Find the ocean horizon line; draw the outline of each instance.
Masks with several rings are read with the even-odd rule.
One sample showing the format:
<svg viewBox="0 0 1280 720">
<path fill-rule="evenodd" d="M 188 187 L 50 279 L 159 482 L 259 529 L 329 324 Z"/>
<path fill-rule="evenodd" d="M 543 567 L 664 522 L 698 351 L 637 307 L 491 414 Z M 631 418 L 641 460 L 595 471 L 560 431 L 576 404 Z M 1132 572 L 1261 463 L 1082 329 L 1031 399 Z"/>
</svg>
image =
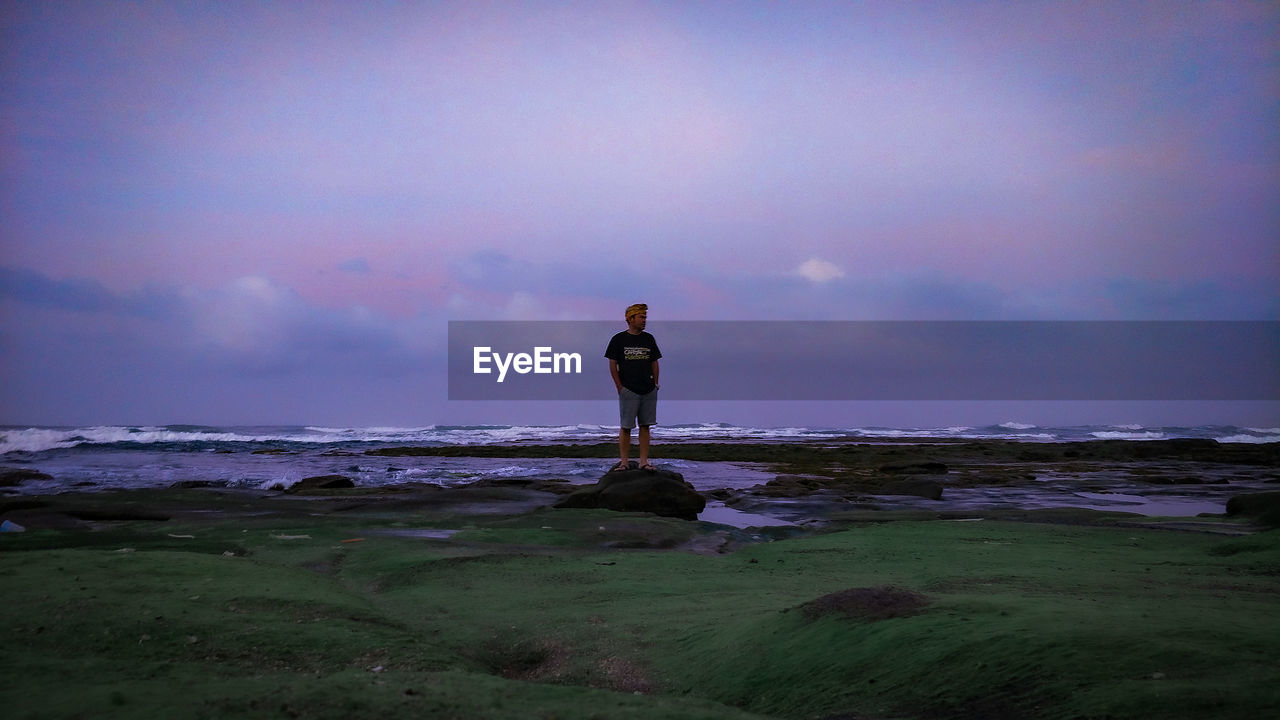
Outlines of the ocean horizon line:
<svg viewBox="0 0 1280 720">
<path fill-rule="evenodd" d="M 581 423 L 573 424 L 430 424 L 407 427 L 385 426 L 279 425 L 88 425 L 82 426 L 0 425 L 0 456 L 16 452 L 34 453 L 80 447 L 152 447 L 169 451 L 194 450 L 241 445 L 364 445 L 415 444 L 432 445 L 545 444 L 605 442 L 616 438 L 617 428 L 611 425 Z M 1210 439 L 1221 443 L 1280 443 L 1280 428 L 1215 424 L 1188 426 L 1145 425 L 1134 423 L 1070 425 L 1057 426 L 1008 421 L 989 425 L 951 425 L 931 427 L 862 425 L 848 426 L 751 426 L 720 422 L 679 423 L 655 427 L 655 442 L 775 442 L 829 440 L 996 440 L 1030 442 L 1072 442 L 1114 440 Z"/>
</svg>

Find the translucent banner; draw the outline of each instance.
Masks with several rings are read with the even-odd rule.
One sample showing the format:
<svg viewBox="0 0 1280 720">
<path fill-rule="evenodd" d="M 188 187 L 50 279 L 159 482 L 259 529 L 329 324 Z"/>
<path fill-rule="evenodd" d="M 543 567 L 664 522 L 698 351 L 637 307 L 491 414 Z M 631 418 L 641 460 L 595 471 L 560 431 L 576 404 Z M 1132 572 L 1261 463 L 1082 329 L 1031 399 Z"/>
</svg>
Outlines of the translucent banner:
<svg viewBox="0 0 1280 720">
<path fill-rule="evenodd" d="M 1280 322 L 1260 321 L 654 321 L 647 326 L 661 350 L 660 396 L 671 400 L 1280 400 Z M 604 352 L 611 336 L 627 328 L 618 321 L 455 321 L 449 323 L 448 382 L 450 400 L 584 400 L 613 398 L 614 389 Z"/>
</svg>

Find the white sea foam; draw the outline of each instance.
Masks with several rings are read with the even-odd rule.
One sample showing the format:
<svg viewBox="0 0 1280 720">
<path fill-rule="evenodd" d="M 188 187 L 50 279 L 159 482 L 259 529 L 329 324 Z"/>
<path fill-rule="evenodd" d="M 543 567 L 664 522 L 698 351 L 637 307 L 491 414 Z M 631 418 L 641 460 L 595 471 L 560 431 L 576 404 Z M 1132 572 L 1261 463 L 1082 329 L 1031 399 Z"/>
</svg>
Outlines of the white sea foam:
<svg viewBox="0 0 1280 720">
<path fill-rule="evenodd" d="M 1257 435 L 1245 435 L 1241 434 L 1215 438 L 1219 443 L 1245 443 L 1258 444 L 1280 442 L 1280 434 L 1276 435 L 1261 436 Z"/>
<path fill-rule="evenodd" d="M 73 446 L 79 442 L 69 440 L 70 433 L 64 430 L 33 428 L 5 430 L 0 434 L 0 453 L 4 453 L 16 451 L 35 452 L 50 449 Z"/>
<path fill-rule="evenodd" d="M 987 434 L 967 434 L 960 437 L 967 439 L 984 439 L 1007 440 L 1023 440 L 1049 442 L 1060 439 L 1057 435 L 1050 433 L 989 433 Z"/>
<path fill-rule="evenodd" d="M 437 430 L 435 425 L 410 428 L 394 427 L 341 428 L 309 426 L 304 429 L 309 433 L 314 433 L 325 437 L 315 439 L 329 442 L 350 441 L 395 441 L 399 439 L 415 439 L 423 437 Z"/>
<path fill-rule="evenodd" d="M 887 428 L 856 428 L 850 431 L 857 435 L 868 437 L 895 438 L 925 438 L 959 436 L 963 438 L 965 433 L 974 429 L 965 425 L 940 428 L 913 428 L 909 429 Z"/>
<path fill-rule="evenodd" d="M 824 437 L 841 434 L 841 431 L 796 427 L 767 428 L 734 426 L 721 423 L 705 423 L 697 425 L 685 425 L 665 426 L 660 429 L 664 437 L 675 439 L 698 440 L 730 439 L 737 440 L 748 440 L 752 439 L 769 440 L 801 439 L 805 438 Z M 612 432 L 613 428 L 601 428 Z"/>
<path fill-rule="evenodd" d="M 1090 434 L 1099 439 L 1138 440 L 1148 440 L 1165 439 L 1164 433 L 1155 431 L 1135 432 L 1105 431 L 1097 431 Z M 1133 429 L 1140 429 L 1142 426 L 1137 426 Z"/>
<path fill-rule="evenodd" d="M 611 441 L 618 431 L 614 425 L 574 424 L 570 425 L 502 425 L 391 427 L 348 428 L 325 426 L 292 427 L 100 426 L 73 428 L 26 427 L 0 428 L 0 454 L 18 451 L 37 452 L 91 445 L 137 444 L 142 446 L 168 444 L 181 452 L 183 444 L 192 444 L 190 450 L 209 449 L 201 444 L 253 444 L 279 446 L 296 445 L 301 450 L 344 444 L 454 445 L 594 443 Z M 656 432 L 663 442 L 698 442 L 737 441 L 776 442 L 850 437 L 908 441 L 931 438 L 986 439 L 1049 442 L 1076 440 L 1153 440 L 1174 437 L 1216 438 L 1224 442 L 1274 443 L 1280 435 L 1280 428 L 1199 427 L 1161 431 L 1134 424 L 1061 428 L 1043 427 L 1011 421 L 986 427 L 950 426 L 927 428 L 860 427 L 828 428 L 739 426 L 722 423 L 694 423 L 659 427 Z"/>
<path fill-rule="evenodd" d="M 229 431 L 205 431 L 175 430 L 163 427 L 139 426 L 98 426 L 77 428 L 33 428 L 6 430 L 0 433 L 0 454 L 15 451 L 39 452 L 46 450 L 67 448 L 85 444 L 135 443 L 146 444 L 201 442 L 285 442 L 318 443 L 332 442 L 331 438 L 280 434 L 252 435 Z"/>
</svg>

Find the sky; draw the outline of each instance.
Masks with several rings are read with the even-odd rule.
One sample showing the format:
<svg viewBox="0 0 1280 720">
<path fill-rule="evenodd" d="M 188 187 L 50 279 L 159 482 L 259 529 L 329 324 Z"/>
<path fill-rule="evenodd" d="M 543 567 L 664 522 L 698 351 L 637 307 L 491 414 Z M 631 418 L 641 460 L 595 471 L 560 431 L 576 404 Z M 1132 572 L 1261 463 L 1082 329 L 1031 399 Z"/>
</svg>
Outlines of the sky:
<svg viewBox="0 0 1280 720">
<path fill-rule="evenodd" d="M 646 301 L 654 334 L 669 320 L 1280 320 L 1280 7 L 1270 2 L 793 2 L 0 2 L 0 424 L 295 424 L 421 426 L 426 424 L 612 422 L 614 403 L 448 402 L 444 375 L 449 320 L 618 320 L 627 304 Z M 1186 404 L 670 403 L 659 421 L 781 425 L 938 425 L 1008 421 L 1280 424 L 1277 403 Z M 613 394 L 601 359 L 601 396 Z"/>
</svg>

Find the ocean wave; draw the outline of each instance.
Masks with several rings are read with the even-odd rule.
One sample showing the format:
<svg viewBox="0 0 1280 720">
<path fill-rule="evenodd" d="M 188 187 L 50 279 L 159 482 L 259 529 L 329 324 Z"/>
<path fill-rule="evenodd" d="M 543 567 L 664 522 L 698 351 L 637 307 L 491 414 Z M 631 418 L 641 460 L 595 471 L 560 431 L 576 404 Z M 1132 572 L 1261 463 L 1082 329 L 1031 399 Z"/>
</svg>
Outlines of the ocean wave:
<svg viewBox="0 0 1280 720">
<path fill-rule="evenodd" d="M 152 448 L 165 451 L 190 452 L 274 448 L 307 452 L 327 446 L 357 451 L 376 445 L 462 446 L 497 444 L 547 444 L 612 442 L 617 436 L 616 425 L 567 424 L 563 425 L 425 425 L 416 427 L 252 426 L 213 427 L 194 425 L 53 427 L 0 427 L 0 454 L 20 452 L 31 453 L 82 447 L 103 449 Z M 1245 428 L 1232 426 L 1146 427 L 1135 424 L 1049 427 L 1009 421 L 998 425 L 897 428 L 873 426 L 833 428 L 792 426 L 772 427 L 741 426 L 718 422 L 678 424 L 658 427 L 655 434 L 664 442 L 780 442 L 851 438 L 910 441 L 935 438 L 1043 442 L 1106 440 L 1152 440 L 1172 438 L 1214 438 L 1224 442 L 1274 443 L 1280 435 L 1280 428 Z"/>
<path fill-rule="evenodd" d="M 968 426 L 953 426 L 941 428 L 912 428 L 908 429 L 892 428 L 854 428 L 850 432 L 859 436 L 883 438 L 924 438 L 958 436 L 964 436 L 961 434 L 974 430 Z"/>
<path fill-rule="evenodd" d="M 318 426 L 308 426 L 304 429 L 309 432 L 339 437 L 360 439 L 372 436 L 377 437 L 389 436 L 418 435 L 436 430 L 438 426 L 430 425 L 429 426 L 409 428 L 395 427 L 339 428 Z"/>
<path fill-rule="evenodd" d="M 1106 440 L 1150 440 L 1165 439 L 1165 433 L 1156 431 L 1132 432 L 1110 431 L 1096 431 L 1089 434 L 1096 438 Z M 1138 426 L 1133 429 L 1139 429 L 1142 427 Z M 1125 426 L 1113 426 L 1116 427 L 1127 427 Z"/>
<path fill-rule="evenodd" d="M 286 428 L 278 428 L 276 433 L 248 433 L 231 429 L 190 429 L 195 426 L 176 426 L 182 429 L 166 426 L 95 426 L 75 428 L 39 428 L 9 429 L 0 434 L 0 454 L 17 451 L 32 452 L 69 448 L 84 445 L 138 444 L 149 445 L 195 443 L 297 443 L 322 444 L 334 442 L 332 437 L 285 432 Z"/>
<path fill-rule="evenodd" d="M 1255 435 L 1245 435 L 1241 434 L 1215 438 L 1219 443 L 1244 443 L 1259 444 L 1280 442 L 1280 434 L 1267 436 Z"/>
<path fill-rule="evenodd" d="M 702 440 L 720 439 L 747 440 L 755 439 L 764 440 L 780 440 L 831 437 L 843 435 L 846 431 L 817 428 L 791 427 L 768 428 L 735 426 L 723 423 L 694 424 L 665 426 L 660 429 L 664 437 L 677 439 Z"/>
<path fill-rule="evenodd" d="M 967 434 L 960 437 L 967 439 L 1006 440 L 1031 440 L 1041 442 L 1051 442 L 1061 439 L 1057 434 L 1041 432 L 1039 433 L 1006 433 L 984 434 Z"/>
</svg>

